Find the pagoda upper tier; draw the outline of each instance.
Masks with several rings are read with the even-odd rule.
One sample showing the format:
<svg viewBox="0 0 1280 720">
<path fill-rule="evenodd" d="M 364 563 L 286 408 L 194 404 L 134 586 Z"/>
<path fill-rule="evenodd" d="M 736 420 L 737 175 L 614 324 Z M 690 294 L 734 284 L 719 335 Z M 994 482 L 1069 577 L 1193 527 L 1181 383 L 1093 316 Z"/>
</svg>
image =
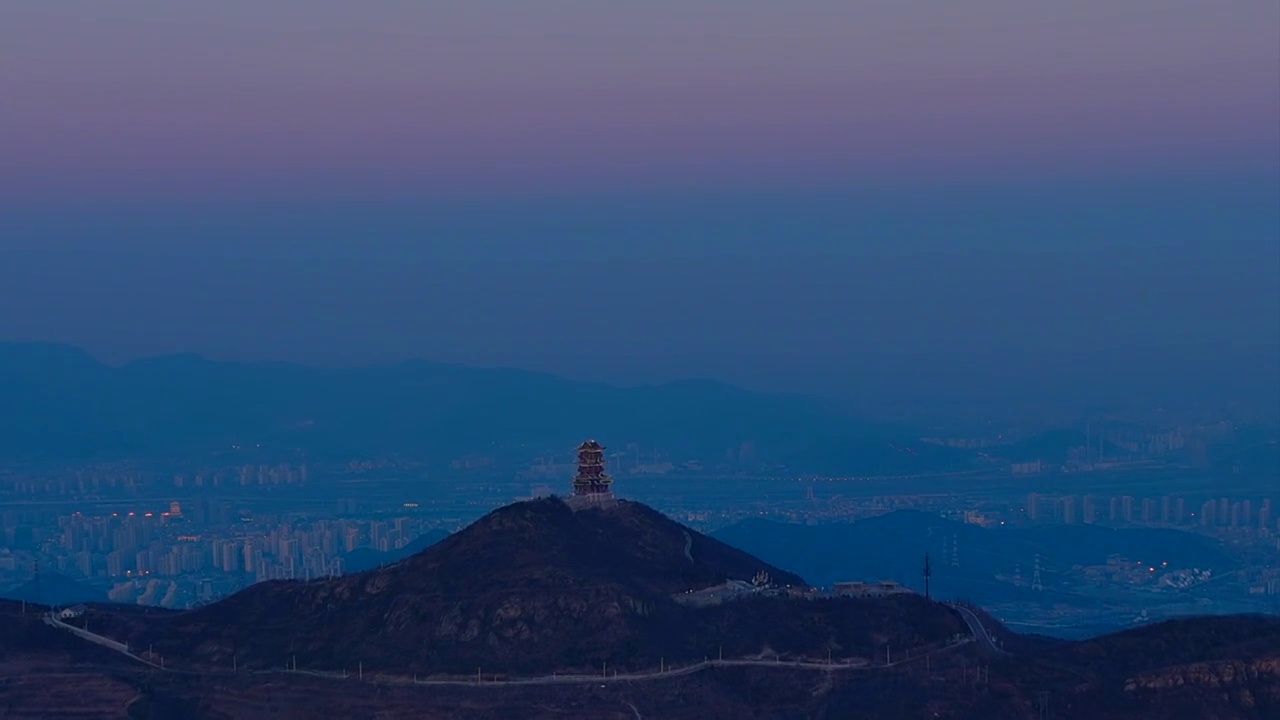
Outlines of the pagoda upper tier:
<svg viewBox="0 0 1280 720">
<path fill-rule="evenodd" d="M 605 471 L 604 446 L 594 440 L 587 440 L 580 445 L 577 450 L 577 473 L 573 479 L 573 496 L 604 494 L 611 492 L 612 479 Z"/>
</svg>

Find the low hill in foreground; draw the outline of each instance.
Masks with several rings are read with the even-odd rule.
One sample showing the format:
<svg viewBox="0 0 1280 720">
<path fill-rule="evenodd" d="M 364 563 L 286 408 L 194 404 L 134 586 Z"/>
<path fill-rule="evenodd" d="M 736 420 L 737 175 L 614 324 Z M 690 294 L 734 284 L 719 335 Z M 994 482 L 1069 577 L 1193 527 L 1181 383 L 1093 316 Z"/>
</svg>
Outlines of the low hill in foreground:
<svg viewBox="0 0 1280 720">
<path fill-rule="evenodd" d="M 434 684 L 316 676 L 303 673 L 189 672 L 153 669 L 43 624 L 31 606 L 23 617 L 17 603 L 0 602 L 0 717 L 19 719 L 66 717 L 148 720 L 256 720 L 263 717 L 304 720 L 374 717 L 396 720 L 427 717 L 440 720 L 631 720 L 638 717 L 689 720 L 871 719 L 938 718 L 953 720 L 1037 720 L 1042 703 L 1056 720 L 1211 719 L 1270 720 L 1280 711 L 1280 618 L 1222 617 L 1185 619 L 1078 643 L 1030 644 L 1033 649 L 1008 658 L 985 656 L 976 645 L 964 645 L 894 666 L 799 668 L 784 663 L 709 667 L 692 672 L 677 671 L 647 679 L 601 678 L 519 685 L 499 682 Z"/>
</svg>

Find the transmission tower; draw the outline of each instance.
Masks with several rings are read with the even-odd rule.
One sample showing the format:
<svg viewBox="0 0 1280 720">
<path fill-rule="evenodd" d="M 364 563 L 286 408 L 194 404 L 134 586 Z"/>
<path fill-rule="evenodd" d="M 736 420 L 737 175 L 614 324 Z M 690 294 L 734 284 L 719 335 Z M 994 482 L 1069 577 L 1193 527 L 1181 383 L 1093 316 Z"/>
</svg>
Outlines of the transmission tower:
<svg viewBox="0 0 1280 720">
<path fill-rule="evenodd" d="M 925 595 L 926 599 L 931 599 L 930 585 L 930 581 L 932 573 L 931 567 L 930 556 L 927 551 L 924 556 L 923 574 Z"/>
<path fill-rule="evenodd" d="M 1021 564 L 1017 563 L 1015 567 L 1013 578 L 1014 586 L 1021 587 L 1023 582 Z"/>
<path fill-rule="evenodd" d="M 952 567 L 959 567 L 958 548 L 957 536 L 953 533 L 951 537 L 951 552 L 950 563 Z"/>
<path fill-rule="evenodd" d="M 1032 590 L 1042 591 L 1043 589 L 1041 574 L 1041 557 L 1038 553 L 1035 557 L 1034 569 L 1032 585 Z"/>
<path fill-rule="evenodd" d="M 34 558 L 33 573 L 33 581 L 34 597 L 36 605 L 42 604 L 42 591 L 41 584 L 40 561 L 38 557 Z"/>
<path fill-rule="evenodd" d="M 1038 692 L 1037 702 L 1040 720 L 1048 720 L 1049 716 L 1049 693 L 1044 691 Z"/>
</svg>

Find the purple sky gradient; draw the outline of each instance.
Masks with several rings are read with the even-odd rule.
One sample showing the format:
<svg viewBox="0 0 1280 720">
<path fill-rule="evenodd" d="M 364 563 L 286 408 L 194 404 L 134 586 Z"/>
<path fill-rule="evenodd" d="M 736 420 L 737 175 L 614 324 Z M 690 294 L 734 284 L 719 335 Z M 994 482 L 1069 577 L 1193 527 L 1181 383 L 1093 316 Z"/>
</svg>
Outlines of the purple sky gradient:
<svg viewBox="0 0 1280 720">
<path fill-rule="evenodd" d="M 1179 395 L 1203 373 L 1280 393 L 1274 359 L 1280 351 L 1280 9 L 1278 0 L 376 0 L 0 0 L 0 298 L 0 339 L 69 341 L 115 361 L 162 351 L 342 364 L 422 357 L 533 368 L 622 382 L 702 375 L 803 392 L 1004 392 L 1017 366 L 1049 392 L 1077 393 L 1061 376 L 1079 352 L 1106 356 L 1078 374 L 1103 395 L 1145 381 Z M 1246 373 L 1241 358 L 1255 345 L 1272 349 Z M 1192 373 L 1187 352 L 1211 358 Z"/>
<path fill-rule="evenodd" d="M 794 2 L 653 0 L 626 3 L 477 0 L 444 3 L 227 0 L 211 3 L 8 0 L 0 24 L 0 191 L 12 199 L 46 202 L 285 195 L 350 197 L 451 190 L 476 194 L 618 187 L 665 188 L 891 182 L 902 184 L 1150 174 L 1274 173 L 1280 149 L 1280 3 L 1272 1 L 1080 0 L 1068 3 L 979 0 L 964 3 L 800 0 Z"/>
</svg>

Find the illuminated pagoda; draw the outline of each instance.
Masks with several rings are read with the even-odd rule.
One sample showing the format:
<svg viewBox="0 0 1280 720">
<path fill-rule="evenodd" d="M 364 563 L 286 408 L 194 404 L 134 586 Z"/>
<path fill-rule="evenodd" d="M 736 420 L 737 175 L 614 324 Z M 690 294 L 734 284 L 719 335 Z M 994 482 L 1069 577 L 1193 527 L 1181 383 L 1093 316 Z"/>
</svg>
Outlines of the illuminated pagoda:
<svg viewBox="0 0 1280 720">
<path fill-rule="evenodd" d="M 573 490 L 572 498 L 580 503 L 605 502 L 613 500 L 612 479 L 605 471 L 604 446 L 594 440 L 586 440 L 577 449 L 577 472 L 572 481 Z"/>
</svg>

